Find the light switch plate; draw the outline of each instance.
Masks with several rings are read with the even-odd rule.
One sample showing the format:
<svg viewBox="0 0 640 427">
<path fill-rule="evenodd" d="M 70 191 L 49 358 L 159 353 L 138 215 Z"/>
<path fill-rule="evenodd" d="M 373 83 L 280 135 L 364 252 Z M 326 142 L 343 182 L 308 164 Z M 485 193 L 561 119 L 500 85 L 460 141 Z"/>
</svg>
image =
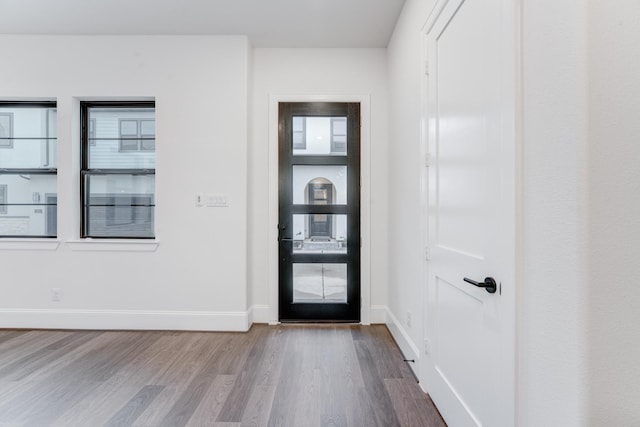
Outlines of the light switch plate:
<svg viewBox="0 0 640 427">
<path fill-rule="evenodd" d="M 206 206 L 211 207 L 228 207 L 228 196 L 223 194 L 208 194 L 206 198 Z"/>
</svg>

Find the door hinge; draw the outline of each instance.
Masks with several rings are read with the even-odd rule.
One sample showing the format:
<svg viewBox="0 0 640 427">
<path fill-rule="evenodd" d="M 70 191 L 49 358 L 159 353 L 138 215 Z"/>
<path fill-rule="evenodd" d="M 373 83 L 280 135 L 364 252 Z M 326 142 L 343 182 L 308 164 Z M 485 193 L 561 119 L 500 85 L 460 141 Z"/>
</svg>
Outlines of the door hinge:
<svg viewBox="0 0 640 427">
<path fill-rule="evenodd" d="M 424 74 L 428 76 L 429 74 L 429 62 L 427 61 L 425 61 L 424 66 Z"/>
<path fill-rule="evenodd" d="M 425 156 L 425 165 L 427 168 L 431 166 L 432 158 L 431 160 L 431 155 L 430 153 L 426 153 Z"/>
<path fill-rule="evenodd" d="M 425 260 L 428 261 L 431 259 L 431 250 L 429 246 L 426 246 L 425 249 Z"/>
<path fill-rule="evenodd" d="M 363 245 L 363 240 L 361 236 L 360 238 L 360 246 L 362 249 Z"/>
</svg>

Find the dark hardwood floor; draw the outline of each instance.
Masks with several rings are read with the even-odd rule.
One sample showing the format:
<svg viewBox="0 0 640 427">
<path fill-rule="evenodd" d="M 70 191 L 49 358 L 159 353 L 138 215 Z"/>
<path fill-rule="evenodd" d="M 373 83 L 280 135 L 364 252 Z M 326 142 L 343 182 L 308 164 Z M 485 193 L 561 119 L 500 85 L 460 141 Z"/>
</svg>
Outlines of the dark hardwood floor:
<svg viewBox="0 0 640 427">
<path fill-rule="evenodd" d="M 420 389 L 385 326 L 327 325 L 256 325 L 247 333 L 171 332 L 157 331 L 26 331 L 0 330 L 0 426 L 219 426 L 269 426 L 286 427 L 341 426 L 372 427 L 413 426 L 432 427 L 445 426 L 432 402 Z"/>
</svg>

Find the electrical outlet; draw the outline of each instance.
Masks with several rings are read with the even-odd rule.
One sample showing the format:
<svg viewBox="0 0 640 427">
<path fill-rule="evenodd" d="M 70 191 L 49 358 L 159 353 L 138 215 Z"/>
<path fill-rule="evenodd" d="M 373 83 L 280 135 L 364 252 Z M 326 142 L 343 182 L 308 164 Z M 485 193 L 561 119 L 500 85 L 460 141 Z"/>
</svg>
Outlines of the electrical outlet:
<svg viewBox="0 0 640 427">
<path fill-rule="evenodd" d="M 196 194 L 195 200 L 195 204 L 197 207 L 201 207 L 204 206 L 204 198 L 203 194 L 199 193 L 200 194 Z"/>
<path fill-rule="evenodd" d="M 59 302 L 61 299 L 61 288 L 52 288 L 51 291 L 51 297 L 52 301 L 57 302 Z"/>
<path fill-rule="evenodd" d="M 431 352 L 431 343 L 429 339 L 425 339 L 424 342 L 424 349 L 425 355 L 429 355 Z"/>
<path fill-rule="evenodd" d="M 412 315 L 411 311 L 407 311 L 406 316 L 406 324 L 410 329 L 412 322 Z"/>
</svg>

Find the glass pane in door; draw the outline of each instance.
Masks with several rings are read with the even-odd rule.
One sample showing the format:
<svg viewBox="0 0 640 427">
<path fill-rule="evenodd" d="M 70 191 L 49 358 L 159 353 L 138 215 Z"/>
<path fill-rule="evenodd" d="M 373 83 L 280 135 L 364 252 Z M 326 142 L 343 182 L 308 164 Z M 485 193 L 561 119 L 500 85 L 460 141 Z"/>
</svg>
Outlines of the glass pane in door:
<svg viewBox="0 0 640 427">
<path fill-rule="evenodd" d="M 323 156 L 345 156 L 347 153 L 347 117 L 308 117 L 294 116 L 292 119 L 292 147 L 294 156 L 302 155 Z"/>
<path fill-rule="evenodd" d="M 293 196 L 293 204 L 339 205 L 343 205 L 347 204 L 347 166 L 337 166 L 331 165 L 323 166 L 297 165 L 292 167 L 293 179 L 292 186 Z"/>
<path fill-rule="evenodd" d="M 297 263 L 293 265 L 293 303 L 299 303 L 303 302 L 308 303 L 343 303 L 347 301 L 346 285 L 347 283 L 347 264 L 341 264 Z"/>
<path fill-rule="evenodd" d="M 347 215 L 309 214 L 302 214 L 298 215 L 293 215 L 293 253 L 301 253 L 334 254 L 347 253 Z"/>
</svg>

